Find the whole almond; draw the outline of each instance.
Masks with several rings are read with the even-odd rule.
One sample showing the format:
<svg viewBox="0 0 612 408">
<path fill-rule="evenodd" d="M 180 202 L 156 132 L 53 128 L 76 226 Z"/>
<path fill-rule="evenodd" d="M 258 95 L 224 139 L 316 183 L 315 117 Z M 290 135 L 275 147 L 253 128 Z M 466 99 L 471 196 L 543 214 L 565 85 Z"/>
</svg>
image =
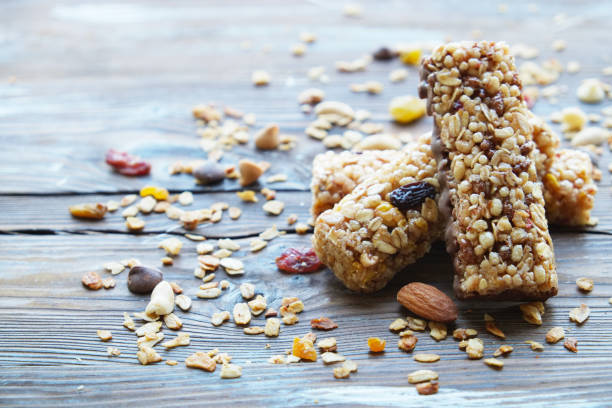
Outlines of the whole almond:
<svg viewBox="0 0 612 408">
<path fill-rule="evenodd" d="M 413 282 L 402 287 L 397 294 L 397 298 L 398 302 L 412 312 L 419 316 L 432 321 L 449 323 L 457 319 L 458 313 L 457 307 L 451 299 L 445 294 L 433 286 L 418 282 Z"/>
</svg>

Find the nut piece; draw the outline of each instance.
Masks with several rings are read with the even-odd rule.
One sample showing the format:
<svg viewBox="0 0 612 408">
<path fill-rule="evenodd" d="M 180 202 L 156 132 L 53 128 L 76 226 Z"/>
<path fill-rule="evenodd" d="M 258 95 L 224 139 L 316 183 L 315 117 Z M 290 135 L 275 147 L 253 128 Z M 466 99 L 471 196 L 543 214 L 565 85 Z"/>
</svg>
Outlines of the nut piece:
<svg viewBox="0 0 612 408">
<path fill-rule="evenodd" d="M 279 139 L 279 128 L 277 124 L 270 124 L 255 134 L 254 140 L 256 148 L 263 150 L 273 150 L 277 148 L 280 142 Z"/>
<path fill-rule="evenodd" d="M 450 298 L 442 292 L 433 286 L 417 282 L 413 282 L 401 288 L 397 295 L 398 302 L 414 313 L 424 318 L 438 322 L 451 322 L 457 319 L 458 311 L 456 306 Z"/>
<path fill-rule="evenodd" d="M 169 283 L 165 281 L 162 281 L 156 285 L 151 294 L 151 299 L 145 310 L 145 313 L 150 316 L 163 316 L 171 313 L 174 309 L 174 291 Z"/>
<path fill-rule="evenodd" d="M 87 272 L 82 278 L 82 284 L 86 287 L 91 290 L 98 290 L 102 288 L 103 287 L 103 283 L 101 277 L 95 272 Z"/>
<path fill-rule="evenodd" d="M 240 177 L 239 182 L 241 186 L 246 186 L 256 182 L 263 173 L 263 171 L 259 164 L 247 159 L 239 160 L 239 169 Z"/>
<path fill-rule="evenodd" d="M 479 359 L 483 357 L 484 346 L 482 340 L 478 338 L 468 339 L 466 350 L 469 359 Z"/>
<path fill-rule="evenodd" d="M 561 327 L 553 327 L 547 332 L 546 337 L 546 342 L 552 344 L 556 343 L 560 340 L 564 338 L 564 329 Z"/>
<path fill-rule="evenodd" d="M 488 358 L 484 360 L 484 363 L 490 367 L 497 369 L 502 369 L 504 365 L 504 363 L 503 361 L 496 358 Z"/>
<path fill-rule="evenodd" d="M 100 339 L 104 342 L 108 341 L 112 339 L 112 335 L 111 331 L 107 330 L 97 330 L 97 334 Z"/>
<path fill-rule="evenodd" d="M 418 341 L 417 337 L 416 337 L 412 335 L 407 335 L 409 336 L 402 336 L 398 341 L 398 348 L 404 351 L 408 352 L 412 352 L 414 349 Z"/>
<path fill-rule="evenodd" d="M 590 292 L 593 290 L 594 284 L 593 280 L 589 278 L 586 278 L 582 277 L 584 278 L 579 278 L 576 280 L 576 284 L 578 288 L 582 291 L 586 292 Z"/>
<path fill-rule="evenodd" d="M 415 388 L 420 395 L 431 395 L 437 393 L 439 389 L 439 383 L 436 381 L 432 381 L 428 382 L 422 383 L 417 384 Z"/>
<path fill-rule="evenodd" d="M 576 339 L 574 338 L 567 338 L 564 343 L 564 347 L 568 350 L 573 352 L 576 353 L 578 352 L 577 345 L 578 343 Z"/>
<path fill-rule="evenodd" d="M 436 362 L 440 360 L 440 356 L 436 354 L 430 353 L 419 353 L 415 355 L 414 356 L 414 360 L 418 362 L 425 363 L 431 363 Z"/>
<path fill-rule="evenodd" d="M 79 218 L 97 220 L 103 219 L 107 211 L 107 205 L 100 203 L 86 203 L 70 206 L 69 210 L 72 216 Z"/>
<path fill-rule="evenodd" d="M 413 372 L 408 375 L 408 382 L 411 384 L 415 384 L 435 380 L 437 380 L 439 377 L 437 372 L 430 370 L 418 370 Z"/>
<path fill-rule="evenodd" d="M 162 360 L 161 356 L 152 348 L 148 346 L 142 345 L 137 353 L 137 357 L 139 361 L 142 365 L 147 365 L 153 363 L 158 362 Z"/>
<path fill-rule="evenodd" d="M 201 352 L 196 352 L 188 357 L 185 361 L 186 366 L 192 368 L 196 368 L 201 369 L 205 371 L 212 372 L 216 370 L 216 364 L 215 360 L 210 357 L 207 353 Z"/>
<path fill-rule="evenodd" d="M 280 329 L 280 320 L 277 318 L 272 317 L 274 318 L 268 318 L 265 325 L 264 330 L 264 334 L 268 337 L 276 337 L 279 335 Z"/>
<path fill-rule="evenodd" d="M 246 325 L 250 322 L 251 318 L 251 312 L 248 305 L 245 303 L 238 303 L 233 307 L 233 312 L 234 322 L 238 325 Z"/>
<path fill-rule="evenodd" d="M 137 294 L 146 294 L 151 293 L 154 288 L 163 280 L 163 276 L 162 272 L 155 268 L 140 265 L 136 265 L 131 268 L 128 274 L 127 284 L 130 291 Z"/>
<path fill-rule="evenodd" d="M 222 365 L 221 373 L 220 374 L 220 378 L 225 379 L 232 379 L 241 377 L 242 373 L 242 367 L 235 364 L 231 364 L 227 363 Z"/>
<path fill-rule="evenodd" d="M 581 304 L 579 308 L 575 308 L 570 311 L 569 314 L 569 319 L 579 325 L 585 322 L 589 317 L 590 313 L 590 309 L 587 305 L 583 304 Z"/>
</svg>

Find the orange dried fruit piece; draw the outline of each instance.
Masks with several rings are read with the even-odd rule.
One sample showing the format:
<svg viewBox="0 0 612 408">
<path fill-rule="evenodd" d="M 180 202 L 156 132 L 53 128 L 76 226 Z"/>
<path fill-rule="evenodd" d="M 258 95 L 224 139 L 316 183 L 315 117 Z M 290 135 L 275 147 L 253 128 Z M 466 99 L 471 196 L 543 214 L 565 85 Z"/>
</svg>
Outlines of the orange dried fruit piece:
<svg viewBox="0 0 612 408">
<path fill-rule="evenodd" d="M 368 338 L 368 346 L 371 352 L 377 353 L 382 352 L 384 351 L 386 343 L 386 341 L 377 337 L 372 337 Z"/>
<path fill-rule="evenodd" d="M 308 339 L 301 338 L 295 337 L 293 343 L 292 354 L 295 356 L 300 358 L 304 360 L 315 361 L 317 360 L 317 354 L 312 341 Z"/>
<path fill-rule="evenodd" d="M 69 208 L 71 215 L 77 218 L 90 219 L 98 220 L 103 219 L 108 209 L 106 205 L 101 203 L 85 203 L 71 206 Z"/>
<path fill-rule="evenodd" d="M 157 200 L 165 200 L 169 197 L 169 193 L 167 189 L 155 186 L 144 186 L 140 191 L 140 195 L 141 197 L 152 196 Z"/>
</svg>

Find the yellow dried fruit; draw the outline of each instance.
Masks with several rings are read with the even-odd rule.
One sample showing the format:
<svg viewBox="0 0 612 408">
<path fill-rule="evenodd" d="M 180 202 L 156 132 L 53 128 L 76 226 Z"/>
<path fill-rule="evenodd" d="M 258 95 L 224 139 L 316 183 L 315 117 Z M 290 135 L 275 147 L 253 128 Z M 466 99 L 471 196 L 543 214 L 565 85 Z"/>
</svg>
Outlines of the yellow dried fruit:
<svg viewBox="0 0 612 408">
<path fill-rule="evenodd" d="M 389 112 L 394 120 L 399 123 L 406 124 L 414 121 L 425 115 L 426 111 L 426 105 L 424 101 L 414 96 L 403 96 L 392 99 L 389 105 Z"/>
<path fill-rule="evenodd" d="M 77 218 L 92 219 L 100 220 L 104 217 L 108 209 L 107 206 L 101 203 L 86 203 L 70 206 L 69 209 L 71 215 Z"/>
<path fill-rule="evenodd" d="M 141 197 L 152 196 L 157 200 L 165 200 L 169 197 L 169 193 L 167 189 L 155 186 L 144 186 L 140 191 L 140 195 Z"/>
</svg>

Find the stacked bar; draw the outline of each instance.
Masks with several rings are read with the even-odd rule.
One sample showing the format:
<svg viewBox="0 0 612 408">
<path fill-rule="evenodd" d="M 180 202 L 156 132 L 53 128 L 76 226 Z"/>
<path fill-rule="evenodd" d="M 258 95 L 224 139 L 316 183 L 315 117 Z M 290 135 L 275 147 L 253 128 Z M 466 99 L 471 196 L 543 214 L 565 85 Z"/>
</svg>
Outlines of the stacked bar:
<svg viewBox="0 0 612 408">
<path fill-rule="evenodd" d="M 382 289 L 395 274 L 424 255 L 430 249 L 431 243 L 440 238 L 441 226 L 438 210 L 438 180 L 436 176 L 436 164 L 431 152 L 428 136 L 424 136 L 416 143 L 412 145 L 395 161 L 383 164 L 372 176 L 368 177 L 331 209 L 324 212 L 316 219 L 313 243 L 317 255 L 349 289 L 362 292 L 370 292 Z"/>
<path fill-rule="evenodd" d="M 538 181 L 535 163 L 539 160 L 533 137 L 533 126 L 530 122 L 530 114 L 523 101 L 518 73 L 506 44 L 482 41 L 477 43 L 450 43 L 439 47 L 421 63 L 421 75 L 420 96 L 427 99 L 428 112 L 434 119 L 433 145 L 432 150 L 436 156 L 442 198 L 439 203 L 441 213 L 448 219 L 445 235 L 448 252 L 452 255 L 455 271 L 455 290 L 458 298 L 473 298 L 541 300 L 557 294 L 557 279 L 553 248 L 545 213 L 542 186 Z"/>
</svg>

